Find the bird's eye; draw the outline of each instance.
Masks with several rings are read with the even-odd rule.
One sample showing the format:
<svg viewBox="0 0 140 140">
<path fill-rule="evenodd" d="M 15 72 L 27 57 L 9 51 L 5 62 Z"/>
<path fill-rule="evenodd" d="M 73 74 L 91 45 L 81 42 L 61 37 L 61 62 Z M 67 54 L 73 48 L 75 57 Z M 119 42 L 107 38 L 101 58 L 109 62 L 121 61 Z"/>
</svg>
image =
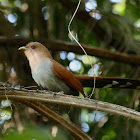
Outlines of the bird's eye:
<svg viewBox="0 0 140 140">
<path fill-rule="evenodd" d="M 36 49 L 36 46 L 31 46 L 32 49 Z"/>
</svg>

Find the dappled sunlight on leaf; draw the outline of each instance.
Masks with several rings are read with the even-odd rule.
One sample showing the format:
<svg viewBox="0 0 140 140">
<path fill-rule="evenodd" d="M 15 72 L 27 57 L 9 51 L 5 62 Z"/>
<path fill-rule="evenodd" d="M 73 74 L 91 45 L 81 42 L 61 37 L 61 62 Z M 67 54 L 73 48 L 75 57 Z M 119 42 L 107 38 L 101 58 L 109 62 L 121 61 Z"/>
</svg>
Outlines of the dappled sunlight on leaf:
<svg viewBox="0 0 140 140">
<path fill-rule="evenodd" d="M 96 57 L 83 55 L 82 60 L 83 63 L 88 65 L 95 64 L 97 62 L 97 58 Z"/>
<path fill-rule="evenodd" d="M 122 1 L 114 5 L 114 10 L 113 8 L 114 13 L 117 13 L 122 16 L 125 14 L 126 2 L 126 0 L 122 0 Z"/>
</svg>

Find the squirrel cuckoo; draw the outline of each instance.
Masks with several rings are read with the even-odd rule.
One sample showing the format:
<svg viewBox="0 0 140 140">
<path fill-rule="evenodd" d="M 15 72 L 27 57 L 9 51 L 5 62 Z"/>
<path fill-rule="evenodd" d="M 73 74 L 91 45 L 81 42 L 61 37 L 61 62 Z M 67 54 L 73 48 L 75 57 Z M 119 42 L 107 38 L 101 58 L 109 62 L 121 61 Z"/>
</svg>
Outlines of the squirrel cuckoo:
<svg viewBox="0 0 140 140">
<path fill-rule="evenodd" d="M 24 52 L 26 56 L 29 61 L 29 63 L 31 70 L 32 76 L 35 81 L 38 85 L 43 87 L 43 88 L 57 92 L 62 91 L 66 94 L 78 95 L 80 91 L 82 93 L 85 98 L 84 90 L 83 92 L 83 87 L 93 87 L 94 83 L 94 77 L 82 76 L 77 76 L 73 74 L 63 66 L 54 60 L 48 50 L 45 46 L 38 42 L 31 42 L 24 46 L 19 48 L 19 50 L 24 50 Z M 95 87 L 98 88 L 133 88 L 140 89 L 140 80 L 135 80 L 124 78 L 117 78 L 99 77 L 95 77 L 96 85 Z"/>
</svg>

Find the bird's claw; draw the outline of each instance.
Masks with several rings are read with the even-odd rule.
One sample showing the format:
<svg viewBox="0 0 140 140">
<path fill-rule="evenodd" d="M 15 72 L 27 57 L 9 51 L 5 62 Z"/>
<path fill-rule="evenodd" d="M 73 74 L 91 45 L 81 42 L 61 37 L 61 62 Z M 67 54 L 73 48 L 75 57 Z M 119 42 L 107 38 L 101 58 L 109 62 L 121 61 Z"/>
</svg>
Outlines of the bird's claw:
<svg viewBox="0 0 140 140">
<path fill-rule="evenodd" d="M 63 94 L 65 93 L 62 91 L 56 93 L 60 95 Z"/>
<path fill-rule="evenodd" d="M 40 90 L 38 89 L 35 90 L 37 91 L 35 92 L 40 93 Z"/>
<path fill-rule="evenodd" d="M 55 97 L 56 94 L 61 95 L 63 95 L 65 93 L 62 91 L 58 92 L 52 92 L 54 99 Z"/>
</svg>

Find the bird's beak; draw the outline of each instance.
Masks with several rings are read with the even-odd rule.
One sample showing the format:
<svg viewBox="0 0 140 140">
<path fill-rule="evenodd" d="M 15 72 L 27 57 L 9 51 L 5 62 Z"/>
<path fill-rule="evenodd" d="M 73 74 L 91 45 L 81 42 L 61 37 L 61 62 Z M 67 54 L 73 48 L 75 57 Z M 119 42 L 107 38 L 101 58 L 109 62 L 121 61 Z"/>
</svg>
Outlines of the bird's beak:
<svg viewBox="0 0 140 140">
<path fill-rule="evenodd" d="M 23 51 L 27 50 L 26 46 L 23 46 L 18 49 L 19 50 L 23 50 Z"/>
</svg>

